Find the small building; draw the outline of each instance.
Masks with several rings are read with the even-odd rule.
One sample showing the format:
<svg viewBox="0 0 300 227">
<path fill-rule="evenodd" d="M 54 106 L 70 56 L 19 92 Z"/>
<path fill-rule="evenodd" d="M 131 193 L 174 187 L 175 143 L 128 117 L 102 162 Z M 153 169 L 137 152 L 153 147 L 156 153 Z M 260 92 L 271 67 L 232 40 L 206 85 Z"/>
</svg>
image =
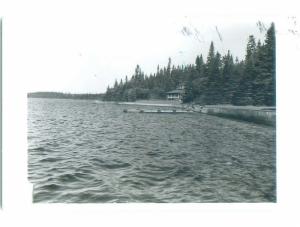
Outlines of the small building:
<svg viewBox="0 0 300 227">
<path fill-rule="evenodd" d="M 167 100 L 177 100 L 182 101 L 184 93 L 184 90 L 182 89 L 177 89 L 170 91 L 166 93 L 167 95 Z"/>
</svg>

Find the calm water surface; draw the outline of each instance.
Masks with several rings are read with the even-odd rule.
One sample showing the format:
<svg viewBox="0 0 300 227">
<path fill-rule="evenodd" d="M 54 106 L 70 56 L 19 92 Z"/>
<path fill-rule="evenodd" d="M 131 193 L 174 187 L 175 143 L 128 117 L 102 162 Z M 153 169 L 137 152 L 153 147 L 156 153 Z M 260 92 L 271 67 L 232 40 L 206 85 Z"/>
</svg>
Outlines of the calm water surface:
<svg viewBox="0 0 300 227">
<path fill-rule="evenodd" d="M 242 122 L 201 114 L 154 114 L 122 113 L 124 107 L 111 103 L 77 100 L 39 99 L 28 99 L 28 120 L 29 180 L 34 184 L 33 197 L 33 202 L 70 202 L 74 203 L 113 202 L 276 202 L 276 178 L 275 129 L 272 127 Z"/>
</svg>

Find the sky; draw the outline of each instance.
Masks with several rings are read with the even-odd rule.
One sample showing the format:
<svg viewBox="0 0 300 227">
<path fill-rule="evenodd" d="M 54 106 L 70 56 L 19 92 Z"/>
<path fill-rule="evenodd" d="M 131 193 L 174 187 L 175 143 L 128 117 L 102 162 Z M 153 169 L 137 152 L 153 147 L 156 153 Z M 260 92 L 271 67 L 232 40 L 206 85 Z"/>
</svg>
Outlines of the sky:
<svg viewBox="0 0 300 227">
<path fill-rule="evenodd" d="M 136 65 L 139 64 L 142 70 L 147 74 L 156 72 L 157 65 L 166 66 L 170 56 L 173 65 L 193 64 L 197 55 L 203 54 L 205 60 L 211 40 L 215 43 L 215 47 L 223 56 L 229 48 L 235 58 L 243 59 L 245 55 L 245 50 L 248 37 L 253 34 L 257 39 L 263 40 L 265 34 L 258 29 L 257 22 L 261 21 L 268 27 L 271 22 L 270 18 L 263 17 L 253 14 L 247 16 L 240 13 L 230 14 L 218 13 L 208 13 L 196 4 L 186 8 L 169 4 L 142 4 L 138 1 L 133 4 L 125 4 L 117 6 L 113 3 L 85 5 L 67 4 L 63 5 L 40 4 L 36 2 L 35 6 L 39 10 L 31 10 L 29 14 L 24 13 L 16 19 L 8 18 L 7 35 L 11 34 L 10 42 L 15 36 L 23 36 L 12 45 L 19 53 L 17 57 L 20 62 L 24 62 L 24 74 L 28 79 L 26 85 L 26 92 L 45 91 L 52 91 L 76 93 L 104 93 L 108 85 L 113 86 L 115 80 L 124 79 L 126 75 L 130 78 L 134 72 Z"/>
</svg>

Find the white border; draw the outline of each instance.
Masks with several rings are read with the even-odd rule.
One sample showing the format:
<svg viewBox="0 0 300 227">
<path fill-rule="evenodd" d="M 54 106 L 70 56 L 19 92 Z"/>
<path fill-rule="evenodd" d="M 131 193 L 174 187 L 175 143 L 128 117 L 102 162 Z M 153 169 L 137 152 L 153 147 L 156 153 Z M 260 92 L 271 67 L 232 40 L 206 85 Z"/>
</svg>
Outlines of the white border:
<svg viewBox="0 0 300 227">
<path fill-rule="evenodd" d="M 22 74 L 22 69 L 27 67 L 28 59 L 22 59 L 24 53 L 18 53 L 18 45 L 23 45 L 21 35 L 26 35 L 26 28 L 19 30 L 14 30 L 14 21 L 12 17 L 21 17 L 35 10 L 39 10 L 44 1 L 30 1 L 6 3 L 6 10 L 3 21 L 4 36 L 3 41 L 3 75 L 3 186 L 3 209 L 0 213 L 0 223 L 5 226 L 89 226 L 111 225 L 116 226 L 124 225 L 133 226 L 250 226 L 296 226 L 299 221 L 296 209 L 299 205 L 299 150 L 299 109 L 298 105 L 299 77 L 299 60 L 300 44 L 298 35 L 291 35 L 288 31 L 292 25 L 288 17 L 297 15 L 296 11 L 297 7 L 291 0 L 278 3 L 272 2 L 262 2 L 258 1 L 219 1 L 199 2 L 181 1 L 180 5 L 172 1 L 164 2 L 152 2 L 158 7 L 165 5 L 170 8 L 184 6 L 190 10 L 207 7 L 207 12 L 224 13 L 224 11 L 246 15 L 264 15 L 273 16 L 278 31 L 277 42 L 277 92 L 278 106 L 277 137 L 278 200 L 277 204 L 138 204 L 31 204 L 31 187 L 27 180 L 27 166 L 26 123 L 27 102 L 24 84 L 28 83 L 26 76 Z M 8 40 L 5 34 L 16 34 Z M 63 3 L 72 7 L 73 2 Z M 56 6 L 60 8 L 60 3 L 55 1 Z M 128 2 L 129 7 L 135 5 Z M 8 26 L 6 20 L 11 22 Z M 80 4 L 90 4 L 85 2 Z"/>
</svg>

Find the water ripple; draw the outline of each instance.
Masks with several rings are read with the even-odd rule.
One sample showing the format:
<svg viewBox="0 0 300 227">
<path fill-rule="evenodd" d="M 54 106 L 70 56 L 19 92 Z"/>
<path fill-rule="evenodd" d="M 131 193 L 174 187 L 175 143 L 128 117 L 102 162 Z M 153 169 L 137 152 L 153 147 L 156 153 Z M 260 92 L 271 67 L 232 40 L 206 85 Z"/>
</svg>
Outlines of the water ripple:
<svg viewBox="0 0 300 227">
<path fill-rule="evenodd" d="M 230 120 L 206 115 L 190 114 L 165 115 L 145 114 L 123 114 L 122 107 L 111 103 L 96 103 L 92 101 L 76 100 L 28 99 L 28 166 L 29 180 L 34 184 L 33 197 L 34 202 L 98 203 L 116 202 L 276 202 L 276 173 L 275 132 L 274 128 Z"/>
</svg>

